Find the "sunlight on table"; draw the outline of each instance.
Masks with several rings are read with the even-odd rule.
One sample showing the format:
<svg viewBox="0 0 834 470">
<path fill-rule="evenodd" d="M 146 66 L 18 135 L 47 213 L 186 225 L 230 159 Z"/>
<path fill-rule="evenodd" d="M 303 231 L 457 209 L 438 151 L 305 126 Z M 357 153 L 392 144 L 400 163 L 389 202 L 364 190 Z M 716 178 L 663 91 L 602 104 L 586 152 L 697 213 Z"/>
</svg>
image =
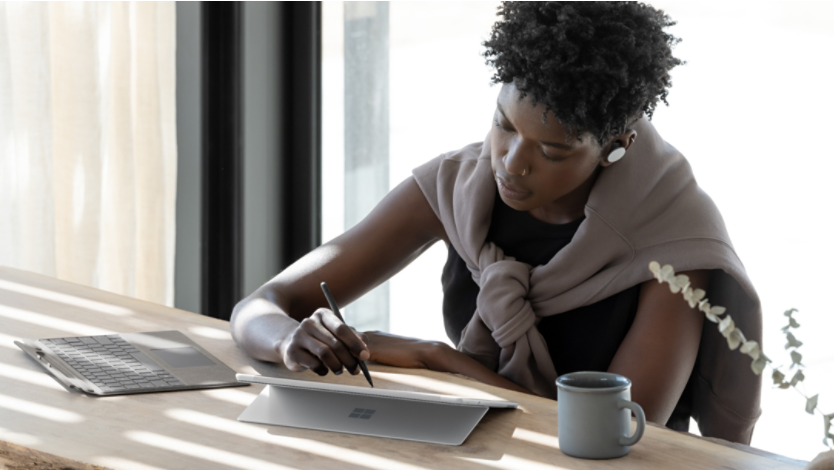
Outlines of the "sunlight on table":
<svg viewBox="0 0 834 470">
<path fill-rule="evenodd" d="M 532 443 L 557 449 L 560 449 L 559 444 L 558 437 L 521 428 L 515 428 L 512 438 L 523 440 Z"/>
<path fill-rule="evenodd" d="M 225 388 L 221 389 L 217 389 L 205 390 L 199 393 L 215 399 L 243 406 L 249 406 L 255 399 L 259 395 L 256 393 L 248 393 L 232 388 Z"/>
<path fill-rule="evenodd" d="M 135 313 L 129 309 L 108 304 L 79 297 L 60 293 L 8 281 L 0 279 L 0 289 L 4 290 L 42 298 L 48 300 L 108 314 L 122 316 Z"/>
<path fill-rule="evenodd" d="M 210 462 L 219 463 L 232 467 L 248 470 L 252 469 L 275 470 L 293 470 L 293 467 L 289 467 L 231 452 L 182 440 L 175 438 L 145 431 L 129 431 L 124 434 L 129 439 L 139 443 L 181 454 L 206 460 Z"/>
<path fill-rule="evenodd" d="M 3 347 L 15 350 L 20 350 L 14 343 L 16 341 L 21 341 L 21 338 L 14 337 L 0 333 L 0 347 Z"/>
<path fill-rule="evenodd" d="M 195 411 L 182 409 L 170 409 L 165 414 L 170 418 L 194 425 L 218 431 L 255 439 L 265 442 L 331 459 L 343 461 L 348 464 L 355 464 L 359 462 L 365 467 L 381 470 L 397 469 L 408 470 L 421 470 L 421 467 L 352 449 L 332 445 L 318 440 L 314 440 L 270 434 L 265 426 L 259 426 L 219 417 Z"/>
<path fill-rule="evenodd" d="M 69 320 L 66 320 L 43 314 L 27 310 L 5 306 L 0 309 L 0 317 L 4 317 L 10 320 L 24 322 L 53 329 L 57 331 L 66 332 L 68 335 L 59 335 L 57 336 L 83 335 L 81 336 L 94 335 L 106 335 L 115 334 L 115 332 Z"/>
<path fill-rule="evenodd" d="M 35 417 L 58 422 L 67 423 L 79 423 L 85 421 L 84 417 L 77 413 L 54 407 L 33 402 L 13 397 L 0 394 L 0 407 L 5 408 L 11 411 L 26 414 Z"/>
<path fill-rule="evenodd" d="M 65 389 L 49 375 L 42 370 L 34 370 L 26 369 L 2 363 L 0 363 L 0 376 L 19 381 L 56 390 L 64 391 Z"/>
<path fill-rule="evenodd" d="M 29 434 L 16 432 L 0 427 L 0 440 L 8 442 L 12 442 L 16 444 L 29 447 L 38 445 L 43 441 L 39 438 Z"/>
<path fill-rule="evenodd" d="M 231 334 L 228 330 L 224 330 L 220 329 L 201 326 L 192 326 L 187 328 L 187 331 L 194 334 L 205 338 L 212 339 L 221 339 L 223 340 L 231 338 Z"/>
</svg>

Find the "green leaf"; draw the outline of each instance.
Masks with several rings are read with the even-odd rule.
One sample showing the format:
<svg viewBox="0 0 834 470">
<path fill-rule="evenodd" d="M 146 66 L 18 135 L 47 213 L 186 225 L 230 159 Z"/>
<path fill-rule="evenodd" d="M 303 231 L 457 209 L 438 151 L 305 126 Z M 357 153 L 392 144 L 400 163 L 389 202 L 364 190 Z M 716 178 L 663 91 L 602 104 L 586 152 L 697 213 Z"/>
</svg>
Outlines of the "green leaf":
<svg viewBox="0 0 834 470">
<path fill-rule="evenodd" d="M 795 337 L 791 332 L 787 332 L 786 337 L 788 341 L 785 346 L 786 350 L 790 348 L 796 348 L 800 347 L 803 343 L 795 338 Z"/>
<path fill-rule="evenodd" d="M 690 280 L 688 276 L 684 275 L 678 275 L 674 278 L 674 282 L 682 289 L 685 289 L 690 284 Z"/>
<path fill-rule="evenodd" d="M 756 375 L 761 375 L 766 365 L 769 360 L 764 354 L 760 352 L 758 356 L 751 364 L 751 368 Z"/>
<path fill-rule="evenodd" d="M 795 366 L 803 366 L 805 365 L 801 363 L 802 355 L 797 351 L 795 350 L 790 353 L 792 361 L 791 368 Z"/>
<path fill-rule="evenodd" d="M 708 320 L 714 323 L 718 323 L 720 321 L 719 316 L 726 312 L 726 308 L 721 306 L 714 306 L 709 303 L 707 299 L 704 299 L 699 302 L 698 306 L 699 310 L 703 312 Z"/>
<path fill-rule="evenodd" d="M 799 327 L 800 325 L 793 317 L 789 318 L 789 324 L 785 326 L 781 329 L 783 333 L 787 333 L 789 329 L 794 328 L 794 329 Z"/>
<path fill-rule="evenodd" d="M 796 386 L 797 383 L 803 381 L 805 378 L 802 370 L 800 368 L 794 375 L 790 382 L 791 387 L 792 386 Z"/>
<path fill-rule="evenodd" d="M 712 306 L 710 309 L 710 313 L 714 314 L 715 315 L 721 315 L 725 313 L 726 312 L 726 308 L 722 306 Z"/>
<path fill-rule="evenodd" d="M 729 337 L 730 334 L 735 327 L 732 317 L 728 315 L 719 323 L 719 330 L 725 337 Z"/>
<path fill-rule="evenodd" d="M 810 414 L 813 414 L 815 409 L 816 409 L 818 398 L 818 394 L 817 394 L 807 400 L 806 404 L 805 411 Z"/>
<path fill-rule="evenodd" d="M 751 341 L 747 341 L 742 344 L 740 351 L 741 353 L 746 354 L 755 360 L 758 359 L 761 352 L 759 344 L 756 341 L 752 340 Z"/>
<path fill-rule="evenodd" d="M 667 264 L 663 266 L 660 270 L 659 275 L 659 279 L 663 282 L 671 283 L 673 279 L 675 274 L 672 266 Z"/>
<path fill-rule="evenodd" d="M 774 369 L 772 373 L 772 378 L 775 385 L 781 384 L 785 378 L 785 376 L 782 372 L 777 369 Z"/>
<path fill-rule="evenodd" d="M 708 320 L 714 323 L 719 323 L 719 318 L 715 315 L 711 313 L 712 305 L 711 307 L 710 303 L 705 299 L 700 302 L 698 307 L 701 312 L 703 312 Z"/>
<path fill-rule="evenodd" d="M 692 289 L 687 286 L 683 293 L 684 299 L 688 302 L 690 307 L 693 308 L 697 305 L 700 300 L 704 298 L 705 295 L 705 291 L 701 289 Z"/>
<path fill-rule="evenodd" d="M 730 333 L 727 339 L 729 348 L 732 350 L 738 349 L 739 345 L 746 341 L 746 339 L 743 334 L 741 330 L 735 327 Z"/>
<path fill-rule="evenodd" d="M 793 313 L 798 312 L 798 310 L 794 308 L 792 308 L 784 312 L 784 316 L 791 317 Z"/>
<path fill-rule="evenodd" d="M 824 420 L 824 432 L 825 436 L 823 441 L 824 445 L 828 446 L 830 439 L 834 444 L 834 434 L 830 433 L 831 422 L 834 417 L 834 413 L 826 415 L 823 416 Z"/>
</svg>

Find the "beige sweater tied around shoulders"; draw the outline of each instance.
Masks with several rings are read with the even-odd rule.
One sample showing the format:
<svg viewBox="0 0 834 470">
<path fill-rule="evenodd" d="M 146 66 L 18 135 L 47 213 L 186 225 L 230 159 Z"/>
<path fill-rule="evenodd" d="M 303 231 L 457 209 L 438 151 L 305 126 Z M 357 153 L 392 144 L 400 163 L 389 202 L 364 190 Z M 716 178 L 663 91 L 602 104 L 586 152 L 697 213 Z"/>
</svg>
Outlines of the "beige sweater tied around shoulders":
<svg viewBox="0 0 834 470">
<path fill-rule="evenodd" d="M 638 136 L 622 160 L 602 170 L 590 194 L 583 220 L 571 242 L 556 254 L 547 264 L 534 267 L 514 260 L 491 242 L 486 242 L 496 190 L 490 159 L 489 139 L 440 156 L 413 170 L 413 175 L 446 230 L 450 242 L 467 265 L 480 289 L 476 312 L 463 332 L 458 348 L 509 379 L 539 395 L 555 399 L 557 374 L 542 336 L 535 327 L 540 319 L 589 305 L 653 278 L 648 266 L 651 260 L 671 265 L 678 271 L 713 269 L 707 293 L 711 304 L 724 306 L 747 338 L 762 343 L 761 304 L 742 264 L 734 250 L 719 211 L 707 194 L 699 188 L 687 160 L 661 137 L 645 116 L 634 125 Z M 703 435 L 749 444 L 760 409 L 761 377 L 752 373 L 749 356 L 731 350 L 713 322 L 705 321 L 693 377 L 693 414 Z"/>
</svg>

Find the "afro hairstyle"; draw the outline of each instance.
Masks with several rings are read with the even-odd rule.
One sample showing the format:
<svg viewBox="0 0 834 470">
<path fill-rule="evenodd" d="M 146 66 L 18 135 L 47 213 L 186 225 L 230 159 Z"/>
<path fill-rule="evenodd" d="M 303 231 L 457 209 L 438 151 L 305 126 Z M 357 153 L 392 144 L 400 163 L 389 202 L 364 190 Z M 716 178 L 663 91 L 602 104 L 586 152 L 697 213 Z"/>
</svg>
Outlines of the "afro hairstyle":
<svg viewBox="0 0 834 470">
<path fill-rule="evenodd" d="M 514 83 L 522 99 L 529 94 L 534 104 L 542 104 L 555 115 L 571 136 L 581 141 L 583 133 L 589 133 L 602 146 L 645 113 L 650 120 L 659 99 L 667 105 L 666 97 L 672 84 L 669 71 L 684 62 L 672 56 L 672 49 L 680 40 L 662 30 L 675 24 L 664 12 L 642 3 L 632 2 L 508 2 L 502 2 L 497 14 L 504 17 L 493 25 L 490 38 L 484 42 L 486 62 L 496 70 L 491 80 L 495 83 Z"/>
</svg>

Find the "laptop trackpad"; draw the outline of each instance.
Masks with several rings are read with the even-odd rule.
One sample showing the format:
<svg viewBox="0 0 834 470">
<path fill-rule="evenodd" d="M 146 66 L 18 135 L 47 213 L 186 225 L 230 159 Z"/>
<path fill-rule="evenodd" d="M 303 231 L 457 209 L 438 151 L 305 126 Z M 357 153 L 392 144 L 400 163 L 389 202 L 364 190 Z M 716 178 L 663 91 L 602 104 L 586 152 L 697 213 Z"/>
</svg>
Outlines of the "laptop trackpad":
<svg viewBox="0 0 834 470">
<path fill-rule="evenodd" d="M 212 366 L 216 364 L 213 361 L 194 348 L 190 347 L 181 347 L 183 348 L 160 349 L 152 349 L 151 352 L 158 357 L 174 368 L 205 366 Z"/>
</svg>

